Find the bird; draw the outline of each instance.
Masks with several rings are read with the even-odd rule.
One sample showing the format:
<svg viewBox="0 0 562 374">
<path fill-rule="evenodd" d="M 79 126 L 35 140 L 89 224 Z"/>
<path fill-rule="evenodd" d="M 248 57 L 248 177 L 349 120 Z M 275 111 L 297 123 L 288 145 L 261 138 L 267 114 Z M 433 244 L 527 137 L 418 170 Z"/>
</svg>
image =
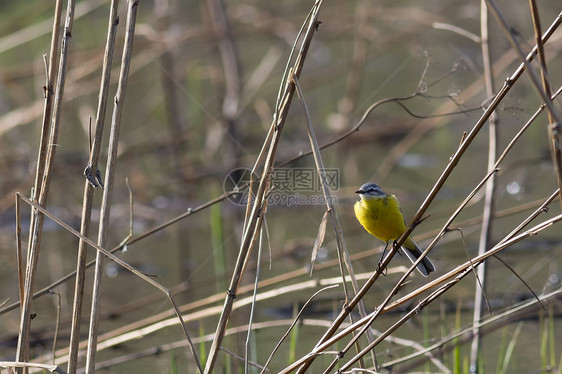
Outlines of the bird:
<svg viewBox="0 0 562 374">
<path fill-rule="evenodd" d="M 398 199 L 395 195 L 385 193 L 376 183 L 365 183 L 356 192 L 360 198 L 354 205 L 354 211 L 357 219 L 364 229 L 372 235 L 385 243 L 385 251 L 390 241 L 394 241 L 400 237 L 406 230 L 405 220 L 400 207 Z M 413 263 L 419 258 L 423 251 L 409 235 L 401 246 L 402 251 L 407 257 Z M 417 266 L 417 269 L 425 278 L 436 269 L 432 261 L 426 256 Z"/>
</svg>

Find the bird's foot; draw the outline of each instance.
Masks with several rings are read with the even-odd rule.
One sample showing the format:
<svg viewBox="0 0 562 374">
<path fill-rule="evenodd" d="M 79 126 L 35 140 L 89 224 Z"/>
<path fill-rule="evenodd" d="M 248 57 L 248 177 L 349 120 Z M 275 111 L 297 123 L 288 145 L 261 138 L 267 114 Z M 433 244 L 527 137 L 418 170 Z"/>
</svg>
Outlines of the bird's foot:
<svg viewBox="0 0 562 374">
<path fill-rule="evenodd" d="M 384 268 L 380 265 L 382 265 L 382 261 L 379 261 L 377 265 L 377 270 L 381 275 L 386 276 L 387 274 L 387 269 L 385 266 Z"/>
</svg>

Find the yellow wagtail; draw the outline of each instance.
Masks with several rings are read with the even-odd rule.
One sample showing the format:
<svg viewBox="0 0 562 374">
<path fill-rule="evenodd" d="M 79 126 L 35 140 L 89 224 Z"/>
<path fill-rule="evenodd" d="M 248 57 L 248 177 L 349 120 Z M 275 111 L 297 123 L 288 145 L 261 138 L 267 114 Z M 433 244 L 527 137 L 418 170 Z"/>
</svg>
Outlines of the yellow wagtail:
<svg viewBox="0 0 562 374">
<path fill-rule="evenodd" d="M 405 222 L 397 197 L 392 194 L 387 194 L 377 185 L 373 183 L 364 183 L 357 192 L 361 199 L 355 203 L 354 208 L 355 214 L 357 219 L 364 228 L 372 235 L 385 242 L 385 250 L 389 242 L 398 239 L 402 233 L 406 230 Z M 409 236 L 402 245 L 401 249 L 412 263 L 416 261 L 423 252 L 410 236 Z M 417 269 L 424 277 L 428 276 L 430 272 L 435 271 L 435 266 L 428 257 L 424 257 L 422 261 L 417 265 Z"/>
</svg>

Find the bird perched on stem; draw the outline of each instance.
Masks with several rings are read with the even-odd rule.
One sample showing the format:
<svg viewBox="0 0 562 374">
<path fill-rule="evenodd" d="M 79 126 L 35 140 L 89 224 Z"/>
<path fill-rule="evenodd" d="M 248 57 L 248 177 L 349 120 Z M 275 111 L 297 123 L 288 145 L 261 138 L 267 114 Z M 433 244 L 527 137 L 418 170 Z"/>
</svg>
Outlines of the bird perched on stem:
<svg viewBox="0 0 562 374">
<path fill-rule="evenodd" d="M 364 183 L 357 192 L 361 199 L 355 203 L 354 208 L 355 214 L 357 219 L 367 232 L 386 243 L 381 260 L 384 258 L 384 253 L 390 241 L 394 241 L 400 237 L 406 230 L 405 221 L 401 211 L 398 199 L 395 195 L 386 193 L 377 185 L 373 183 Z M 423 252 L 409 235 L 401 247 L 402 251 L 413 264 L 418 259 Z M 421 262 L 417 265 L 417 270 L 425 277 L 435 270 L 434 264 L 428 257 L 424 257 Z"/>
</svg>

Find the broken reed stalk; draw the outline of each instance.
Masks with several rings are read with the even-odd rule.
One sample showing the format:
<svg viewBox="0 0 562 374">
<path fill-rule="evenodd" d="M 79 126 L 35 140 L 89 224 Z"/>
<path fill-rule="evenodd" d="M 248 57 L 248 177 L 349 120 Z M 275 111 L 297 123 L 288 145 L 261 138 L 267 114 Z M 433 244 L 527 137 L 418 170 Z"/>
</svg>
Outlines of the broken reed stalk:
<svg viewBox="0 0 562 374">
<path fill-rule="evenodd" d="M 105 119 L 112 65 L 116 34 L 119 18 L 117 14 L 118 6 L 118 0 L 112 0 L 109 17 L 107 38 L 102 68 L 102 75 L 95 122 L 93 146 L 89 151 L 89 161 L 84 171 L 86 178 L 84 185 L 83 203 L 81 217 L 81 227 L 80 231 L 83 236 L 87 237 L 89 233 L 94 189 L 99 187 L 103 188 L 98 179 L 98 163 L 100 152 Z M 77 367 L 78 348 L 80 340 L 80 327 L 82 316 L 82 311 L 85 275 L 87 255 L 87 245 L 83 240 L 79 240 L 77 260 L 72 321 L 69 350 L 69 357 L 67 369 L 68 373 L 75 374 Z"/>
<path fill-rule="evenodd" d="M 282 131 L 296 87 L 292 82 L 292 76 L 299 76 L 302 70 L 307 53 L 315 31 L 318 26 L 318 15 L 322 0 L 317 0 L 308 16 L 306 21 L 307 27 L 300 50 L 296 58 L 295 65 L 289 69 L 289 73 L 282 82 L 281 99 L 276 107 L 276 114 L 270 128 L 271 140 L 260 182 L 249 217 L 248 223 L 244 225 L 245 228 L 237 260 L 225 302 L 217 326 L 214 339 L 211 346 L 205 370 L 206 374 L 212 373 L 232 309 L 233 304 L 248 257 L 255 241 L 255 237 L 263 221 L 267 200 L 267 192 L 270 182 L 277 149 Z"/>
<path fill-rule="evenodd" d="M 55 94 L 50 125 L 49 137 L 46 149 L 47 154 L 44 162 L 38 163 L 38 168 L 45 164 L 43 175 L 39 176 L 41 183 L 40 193 L 35 195 L 38 205 L 42 207 L 46 205 L 50 182 L 52 176 L 60 123 L 60 119 L 66 76 L 66 67 L 73 23 L 75 0 L 68 0 L 67 10 L 60 57 Z M 31 310 L 33 290 L 39 256 L 40 244 L 44 218 L 44 214 L 32 214 L 30 229 L 30 239 L 28 245 L 28 250 L 24 288 L 24 297 L 21 301 L 21 307 L 20 326 L 18 334 L 18 342 L 16 354 L 16 360 L 22 362 L 27 361 L 29 348 L 29 336 L 31 321 Z M 18 367 L 17 374 L 22 373 L 23 369 Z M 54 24 L 54 28 L 59 29 Z"/>
<path fill-rule="evenodd" d="M 470 354 L 470 368 L 476 368 L 479 355 L 480 341 L 480 335 L 478 330 L 477 323 L 482 318 L 484 299 L 484 293 L 486 289 L 486 271 L 487 265 L 485 261 L 483 264 L 476 269 L 476 275 L 473 318 L 474 331 Z M 486 97 L 492 97 L 495 90 L 493 80 L 492 63 L 490 57 L 489 35 L 488 28 L 488 13 L 485 0 L 481 0 L 480 19 L 481 34 L 480 39 L 484 72 L 484 77 Z M 490 239 L 492 227 L 492 218 L 494 214 L 495 196 L 495 172 L 490 177 L 486 184 L 485 190 L 484 205 L 482 216 L 482 223 L 479 241 L 478 254 L 483 254 L 490 244 Z M 493 170 L 496 166 L 497 148 L 497 131 L 498 117 L 495 111 L 490 116 L 488 129 L 488 156 L 487 171 Z"/>
<path fill-rule="evenodd" d="M 124 104 L 131 58 L 138 5 L 139 0 L 128 0 L 126 32 L 121 63 L 121 67 L 116 95 L 115 95 L 109 142 L 108 155 L 105 179 L 100 216 L 100 222 L 98 234 L 98 245 L 104 248 L 109 230 L 109 220 L 114 183 L 115 171 L 121 120 Z M 97 252 L 95 269 L 89 332 L 88 345 L 86 360 L 86 373 L 94 373 L 95 369 L 95 356 L 97 344 L 97 339 L 99 327 L 99 314 L 101 306 L 101 282 L 103 274 L 103 264 L 105 256 L 102 252 Z M 110 27 L 114 21 L 110 18 Z M 96 169 L 92 171 L 96 174 Z"/>
</svg>

